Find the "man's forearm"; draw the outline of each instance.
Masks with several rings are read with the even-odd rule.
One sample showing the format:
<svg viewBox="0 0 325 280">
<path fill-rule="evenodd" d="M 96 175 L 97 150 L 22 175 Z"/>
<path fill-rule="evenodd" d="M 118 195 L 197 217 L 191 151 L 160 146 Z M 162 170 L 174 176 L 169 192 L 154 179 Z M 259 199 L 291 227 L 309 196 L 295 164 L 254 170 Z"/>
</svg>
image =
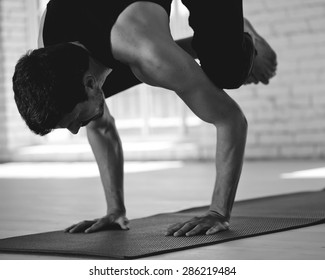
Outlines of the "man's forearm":
<svg viewBox="0 0 325 280">
<path fill-rule="evenodd" d="M 116 210 L 120 210 L 125 212 L 123 181 L 123 154 L 121 142 L 114 124 L 110 125 L 109 129 L 87 129 L 87 133 L 88 139 L 96 159 L 100 173 L 101 179 L 104 189 L 107 205 L 107 211 Z"/>
<path fill-rule="evenodd" d="M 225 217 L 229 220 L 237 189 L 241 173 L 243 162 L 246 139 L 247 131 L 247 124 L 246 119 L 243 117 L 237 120 L 233 125 L 223 126 L 219 127 L 217 133 L 217 143 L 216 162 L 217 176 L 210 210 L 218 213 Z"/>
</svg>

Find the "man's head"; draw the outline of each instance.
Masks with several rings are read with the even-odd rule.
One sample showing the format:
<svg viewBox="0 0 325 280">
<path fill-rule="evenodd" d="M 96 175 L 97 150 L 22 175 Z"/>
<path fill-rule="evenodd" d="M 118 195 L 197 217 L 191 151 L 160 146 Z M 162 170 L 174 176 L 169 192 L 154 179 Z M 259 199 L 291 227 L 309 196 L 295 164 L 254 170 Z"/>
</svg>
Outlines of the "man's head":
<svg viewBox="0 0 325 280">
<path fill-rule="evenodd" d="M 89 54 L 82 48 L 69 43 L 65 43 L 31 51 L 21 57 L 16 66 L 13 78 L 13 87 L 16 104 L 21 115 L 30 129 L 37 134 L 44 135 L 48 133 L 53 129 L 57 127 L 62 118 L 73 111 L 77 104 L 87 101 L 88 95 L 85 89 L 85 74 L 89 68 Z"/>
</svg>

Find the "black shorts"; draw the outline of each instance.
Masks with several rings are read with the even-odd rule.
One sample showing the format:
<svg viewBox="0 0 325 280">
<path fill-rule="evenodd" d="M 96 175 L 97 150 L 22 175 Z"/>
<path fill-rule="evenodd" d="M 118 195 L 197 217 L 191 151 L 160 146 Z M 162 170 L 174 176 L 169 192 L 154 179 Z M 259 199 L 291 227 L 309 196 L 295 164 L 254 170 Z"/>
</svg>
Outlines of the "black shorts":
<svg viewBox="0 0 325 280">
<path fill-rule="evenodd" d="M 192 28 L 194 32 L 192 45 L 198 56 L 202 68 L 215 85 L 221 88 L 230 89 L 238 88 L 246 81 L 249 76 L 255 54 L 255 50 L 252 39 L 248 33 L 244 33 L 243 28 L 243 15 L 242 0 L 220 0 L 216 1 L 212 0 L 203 1 L 187 0 L 182 0 L 183 4 L 187 7 L 190 13 L 189 20 L 189 24 Z"/>
<path fill-rule="evenodd" d="M 191 0 L 182 0 L 183 4 L 189 9 L 189 24 L 194 32 L 193 36 L 192 47 L 196 52 L 201 66 L 203 70 L 210 79 L 217 87 L 225 89 L 233 89 L 238 88 L 246 82 L 251 70 L 256 52 L 250 35 L 243 32 L 243 17 L 242 0 L 209 0 L 205 1 Z M 109 75 L 103 87 L 106 98 L 140 83 L 127 66 L 121 65 L 118 67 L 114 68 L 113 72 Z"/>
<path fill-rule="evenodd" d="M 130 5 L 141 0 L 50 0 L 47 5 L 47 10 L 43 30 L 43 36 L 44 46 L 48 46 L 63 43 L 78 41 L 84 45 L 91 54 L 94 57 L 109 68 L 115 68 L 115 66 L 119 66 L 119 62 L 114 57 L 111 48 L 110 35 L 112 28 L 120 14 Z M 158 4 L 163 7 L 168 15 L 170 14 L 172 0 L 144 0 Z"/>
</svg>

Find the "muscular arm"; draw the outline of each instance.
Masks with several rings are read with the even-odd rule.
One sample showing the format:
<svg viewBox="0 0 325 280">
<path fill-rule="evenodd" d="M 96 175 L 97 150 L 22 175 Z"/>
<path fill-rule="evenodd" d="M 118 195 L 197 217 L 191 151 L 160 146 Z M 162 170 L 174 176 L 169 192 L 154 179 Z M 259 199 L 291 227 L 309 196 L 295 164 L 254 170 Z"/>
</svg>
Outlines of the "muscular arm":
<svg viewBox="0 0 325 280">
<path fill-rule="evenodd" d="M 123 154 L 121 142 L 117 131 L 115 125 L 113 117 L 110 114 L 106 104 L 104 104 L 104 113 L 101 118 L 92 122 L 87 125 L 87 136 L 95 157 L 100 173 L 101 180 L 103 184 L 107 207 L 106 215 L 102 218 L 90 221 L 83 221 L 68 228 L 65 230 L 71 233 L 80 232 L 84 232 L 88 233 L 118 225 L 121 229 L 128 229 L 128 221 L 125 215 L 126 211 L 124 203 L 123 174 Z"/>
<path fill-rule="evenodd" d="M 168 24 L 168 19 L 162 10 L 149 6 L 150 12 L 141 14 L 145 9 L 130 11 L 132 16 L 121 19 L 122 25 L 117 27 L 112 34 L 113 50 L 116 58 L 128 64 L 138 79 L 148 84 L 165 88 L 175 91 L 179 96 L 199 118 L 217 127 L 216 168 L 217 175 L 210 210 L 203 216 L 194 218 L 188 221 L 177 224 L 168 229 L 167 234 L 172 234 L 176 236 L 185 235 L 193 235 L 203 232 L 210 234 L 227 229 L 236 192 L 242 168 L 247 130 L 247 122 L 239 106 L 222 90 L 214 86 L 204 73 L 198 64 L 173 41 L 170 35 Z M 128 29 L 124 29 L 123 20 L 128 21 L 137 12 L 141 13 L 138 18 L 146 19 L 146 24 L 137 22 L 137 32 L 128 33 Z M 128 46 L 137 46 L 132 48 Z"/>
<path fill-rule="evenodd" d="M 125 212 L 123 193 L 123 154 L 121 142 L 117 131 L 113 117 L 110 115 L 106 104 L 104 104 L 104 116 L 98 120 L 92 122 L 87 125 L 87 136 L 97 162 L 103 186 L 104 186 L 105 195 L 108 207 L 107 212 L 109 212 L 113 209 L 118 209 L 121 211 Z"/>
<path fill-rule="evenodd" d="M 136 75 L 145 82 L 152 85 L 164 87 L 175 91 L 178 95 L 190 108 L 199 118 L 213 125 L 217 128 L 217 147 L 216 159 L 217 177 L 215 185 L 215 189 L 210 210 L 220 214 L 229 220 L 232 207 L 241 171 L 243 160 L 246 138 L 247 125 L 245 117 L 237 104 L 222 90 L 215 87 L 205 75 L 197 64 L 181 50 L 176 47 L 169 46 L 157 51 L 148 63 L 143 58 L 137 65 L 136 63 L 131 67 Z"/>
</svg>

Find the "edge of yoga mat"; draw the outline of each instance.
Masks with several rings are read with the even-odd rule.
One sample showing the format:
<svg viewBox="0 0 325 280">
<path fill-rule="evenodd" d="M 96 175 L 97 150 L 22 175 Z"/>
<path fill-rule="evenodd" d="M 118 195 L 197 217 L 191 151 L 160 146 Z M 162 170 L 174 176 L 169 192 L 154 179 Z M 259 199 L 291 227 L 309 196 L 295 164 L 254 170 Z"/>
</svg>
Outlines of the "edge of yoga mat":
<svg viewBox="0 0 325 280">
<path fill-rule="evenodd" d="M 242 199 L 234 202 L 234 204 L 239 205 L 239 204 L 265 200 L 281 198 L 288 197 L 295 195 L 301 195 L 325 192 L 325 188 L 322 189 L 314 191 L 304 191 L 287 193 L 271 195 L 267 196 L 255 197 L 257 198 Z M 198 207 L 193 207 L 186 209 L 181 210 L 174 212 L 167 212 L 159 214 L 153 215 L 154 216 L 164 214 L 183 213 L 187 212 L 188 211 L 190 212 L 194 210 L 204 208 L 210 206 L 196 206 Z"/>
<path fill-rule="evenodd" d="M 178 251 L 205 246 L 241 239 L 257 236 L 269 234 L 306 227 L 323 223 L 325 222 L 325 218 L 314 219 L 306 217 L 308 218 L 303 218 L 300 220 L 314 220 L 312 221 L 307 221 L 298 225 L 291 226 L 287 226 L 283 228 L 245 235 L 237 236 L 232 237 L 225 240 L 221 240 L 211 241 L 207 243 L 193 244 L 185 247 L 168 249 L 136 255 L 123 255 L 125 256 L 119 255 L 117 256 L 113 254 L 109 256 L 103 256 L 102 254 L 90 253 L 91 254 L 76 252 L 60 252 L 46 249 L 41 251 L 32 249 L 9 249 L 11 248 L 3 249 L 0 248 L 0 252 L 12 253 L 29 254 L 39 255 L 66 256 L 84 258 L 117 259 L 133 259 L 168 253 Z M 245 200 L 238 201 L 237 204 L 244 203 L 248 203 L 254 201 L 261 201 L 266 200 L 271 198 L 274 199 L 288 196 L 309 194 L 321 192 L 325 190 L 318 191 L 298 192 L 264 197 L 256 198 Z M 205 207 L 194 207 L 192 208 L 183 210 L 176 212 L 164 213 L 151 216 L 147 217 L 146 218 L 150 218 L 161 215 L 170 215 L 178 213 L 184 213 L 192 211 L 196 209 L 201 209 Z M 18 237 L 14 237 L 2 239 L 2 241 L 9 239 L 23 237 L 18 235 Z M 135 219 L 132 221 L 140 220 L 145 218 L 140 218 L 139 219 Z M 61 231 L 48 232 L 51 233 L 57 233 Z M 31 234 L 29 235 L 25 235 L 23 236 L 37 235 L 39 234 Z M 177 237 L 180 238 L 190 238 L 188 237 Z M 228 233 L 232 230 L 225 232 Z"/>
<path fill-rule="evenodd" d="M 228 240 L 214 241 L 203 244 L 195 244 L 188 246 L 180 248 L 167 249 L 149 253 L 130 256 L 119 256 L 115 255 L 107 256 L 102 256 L 104 255 L 94 253 L 90 254 L 86 254 L 66 252 L 61 252 L 48 250 L 44 250 L 40 251 L 31 249 L 21 249 L 23 250 L 15 249 L 0 249 L 0 253 L 16 254 L 29 255 L 33 255 L 37 256 L 41 255 L 46 256 L 71 257 L 76 257 L 82 259 L 109 259 L 130 260 L 142 258 L 180 251 L 184 251 L 188 249 L 192 249 L 205 246 L 214 245 L 221 243 L 231 242 L 232 241 L 270 234 L 274 233 L 287 231 L 302 228 L 320 224 L 325 223 L 325 219 L 317 221 L 308 223 L 301 225 L 293 226 L 275 230 L 259 233 L 242 236 L 235 237 L 227 239 Z M 183 238 L 188 238 L 187 236 Z"/>
</svg>

